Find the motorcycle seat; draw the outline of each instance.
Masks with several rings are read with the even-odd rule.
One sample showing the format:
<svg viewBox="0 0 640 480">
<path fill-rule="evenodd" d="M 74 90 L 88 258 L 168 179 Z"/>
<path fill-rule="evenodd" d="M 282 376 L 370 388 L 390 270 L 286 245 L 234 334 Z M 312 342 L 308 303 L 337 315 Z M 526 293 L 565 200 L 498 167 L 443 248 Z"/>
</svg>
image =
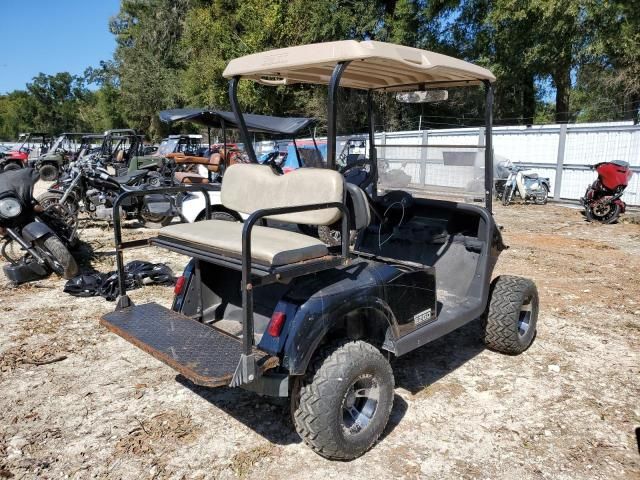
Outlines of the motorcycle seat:
<svg viewBox="0 0 640 480">
<path fill-rule="evenodd" d="M 122 185 L 131 185 L 135 183 L 149 173 L 145 170 L 135 170 L 124 175 L 118 176 L 113 178 L 116 182 Z"/>
<path fill-rule="evenodd" d="M 531 179 L 538 179 L 538 174 L 536 173 L 527 173 L 522 175 L 524 176 L 523 177 Z"/>
</svg>

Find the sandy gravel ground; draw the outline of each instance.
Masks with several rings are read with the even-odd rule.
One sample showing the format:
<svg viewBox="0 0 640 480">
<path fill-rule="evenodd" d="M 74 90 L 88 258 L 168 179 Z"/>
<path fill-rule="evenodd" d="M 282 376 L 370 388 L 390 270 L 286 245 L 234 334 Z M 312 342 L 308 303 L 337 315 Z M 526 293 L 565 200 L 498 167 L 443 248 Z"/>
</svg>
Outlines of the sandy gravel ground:
<svg viewBox="0 0 640 480">
<path fill-rule="evenodd" d="M 480 343 L 478 325 L 472 324 L 395 362 L 396 392 L 391 422 L 379 444 L 361 458 L 351 462 L 332 462 L 322 459 L 300 442 L 288 417 L 288 406 L 275 404 L 243 390 L 199 388 L 178 377 L 174 371 L 97 325 L 99 316 L 115 306 L 101 298 L 79 299 L 62 293 L 63 280 L 54 277 L 13 289 L 0 272 L 0 478 L 228 479 L 370 478 L 623 479 L 640 478 L 640 459 L 635 431 L 640 425 L 639 351 L 640 341 L 640 225 L 625 223 L 610 226 L 588 225 L 578 211 L 564 207 L 515 205 L 495 211 L 510 249 L 502 254 L 496 272 L 532 277 L 538 285 L 541 302 L 538 336 L 533 346 L 521 356 L 510 357 L 489 351 Z M 96 223 L 83 231 L 82 267 L 108 271 L 114 264 L 111 231 Z M 158 250 L 144 249 L 129 253 L 128 258 L 166 261 L 178 272 L 187 259 Z M 154 300 L 169 306 L 172 290 L 167 287 L 149 287 L 132 293 L 135 302 Z M 145 236 L 150 231 L 131 228 L 128 237 Z"/>
</svg>

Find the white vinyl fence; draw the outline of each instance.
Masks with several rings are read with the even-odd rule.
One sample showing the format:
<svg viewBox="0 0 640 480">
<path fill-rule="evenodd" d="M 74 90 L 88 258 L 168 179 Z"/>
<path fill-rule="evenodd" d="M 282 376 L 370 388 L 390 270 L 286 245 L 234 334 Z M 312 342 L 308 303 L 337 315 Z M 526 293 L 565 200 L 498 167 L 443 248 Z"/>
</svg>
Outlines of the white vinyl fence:
<svg viewBox="0 0 640 480">
<path fill-rule="evenodd" d="M 496 159 L 503 157 L 517 165 L 526 167 L 551 180 L 551 196 L 556 199 L 577 200 L 583 195 L 587 186 L 596 178 L 596 174 L 590 167 L 596 163 L 612 160 L 624 160 L 630 164 L 634 174 L 623 198 L 629 205 L 640 206 L 640 126 L 625 122 L 612 123 L 563 125 L 493 127 L 493 146 Z M 411 178 L 411 184 L 422 186 L 440 185 L 470 191 L 469 185 L 477 183 L 484 160 L 484 128 L 462 128 L 456 129 L 394 132 L 376 134 L 378 157 L 390 170 L 399 169 Z"/>
</svg>

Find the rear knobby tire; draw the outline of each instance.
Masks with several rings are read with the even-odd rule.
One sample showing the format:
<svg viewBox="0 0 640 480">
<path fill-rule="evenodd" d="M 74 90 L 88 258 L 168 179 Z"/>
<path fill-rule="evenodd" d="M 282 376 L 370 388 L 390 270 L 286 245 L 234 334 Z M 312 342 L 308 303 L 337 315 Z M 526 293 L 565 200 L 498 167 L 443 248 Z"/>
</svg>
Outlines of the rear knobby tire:
<svg viewBox="0 0 640 480">
<path fill-rule="evenodd" d="M 76 261 L 69 251 L 58 237 L 54 235 L 52 235 L 43 240 L 39 240 L 38 243 L 40 249 L 44 254 L 47 262 L 51 269 L 58 275 L 66 279 L 70 279 L 77 275 L 78 271 L 78 267 Z"/>
<path fill-rule="evenodd" d="M 338 343 L 333 343 L 321 348 L 315 355 L 305 376 L 296 383 L 292 397 L 291 411 L 296 430 L 305 443 L 320 455 L 328 459 L 349 460 L 359 457 L 372 447 L 382 433 L 388 421 L 393 404 L 394 388 L 394 378 L 390 364 L 376 347 L 363 341 L 345 341 Z"/>
<path fill-rule="evenodd" d="M 484 319 L 484 325 L 483 340 L 490 349 L 500 352 L 513 355 L 521 353 L 529 347 L 535 338 L 539 305 L 539 299 L 537 289 L 533 281 L 520 277 L 503 275 L 496 278 L 493 282 L 490 295 L 488 311 Z"/>
</svg>

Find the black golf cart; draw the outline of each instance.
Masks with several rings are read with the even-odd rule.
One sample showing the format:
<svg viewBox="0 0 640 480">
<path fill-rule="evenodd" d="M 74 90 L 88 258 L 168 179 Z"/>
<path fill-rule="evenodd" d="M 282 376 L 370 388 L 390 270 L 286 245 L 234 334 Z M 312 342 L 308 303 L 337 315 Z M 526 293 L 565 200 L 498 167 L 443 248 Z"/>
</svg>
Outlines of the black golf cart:
<svg viewBox="0 0 640 480">
<path fill-rule="evenodd" d="M 328 84 L 328 168 L 305 168 L 281 176 L 264 164 L 234 165 L 227 169 L 222 184 L 222 202 L 228 208 L 250 214 L 245 223 L 214 220 L 165 227 L 148 243 L 192 257 L 177 287 L 172 310 L 152 303 L 134 306 L 126 294 L 123 271 L 123 248 L 140 245 L 140 241 L 122 242 L 118 225 L 115 232 L 120 294 L 115 312 L 103 316 L 101 324 L 170 366 L 196 384 L 212 387 L 227 385 L 249 389 L 265 395 L 290 396 L 293 421 L 302 439 L 320 455 L 334 459 L 354 459 L 370 448 L 383 432 L 392 408 L 394 381 L 390 360 L 420 347 L 476 319 L 482 319 L 485 343 L 491 348 L 511 355 L 525 351 L 534 340 L 538 311 L 538 293 L 532 281 L 511 275 L 492 278 L 493 268 L 504 245 L 491 212 L 492 166 L 491 127 L 494 76 L 487 70 L 446 56 L 412 48 L 377 42 L 344 41 L 294 47 L 246 56 L 230 62 L 223 75 L 230 79 L 230 100 L 249 155 L 256 159 L 236 96 L 239 81 L 244 77 L 269 85 L 303 83 Z M 377 187 L 377 162 L 372 162 L 372 186 L 368 193 L 346 181 L 336 170 L 336 102 L 339 86 L 368 91 L 369 159 L 377 159 L 372 100 L 376 93 L 483 85 L 486 93 L 485 206 L 413 196 L 404 190 L 387 190 L 380 196 Z M 266 218 L 294 224 L 329 225 L 341 220 L 342 241 L 339 247 L 328 247 L 316 238 L 262 224 Z M 348 229 L 359 231 L 353 249 L 348 245 Z M 353 215 L 347 215 L 346 197 L 353 202 Z M 122 195 L 115 206 L 125 201 L 130 194 Z"/>
</svg>

